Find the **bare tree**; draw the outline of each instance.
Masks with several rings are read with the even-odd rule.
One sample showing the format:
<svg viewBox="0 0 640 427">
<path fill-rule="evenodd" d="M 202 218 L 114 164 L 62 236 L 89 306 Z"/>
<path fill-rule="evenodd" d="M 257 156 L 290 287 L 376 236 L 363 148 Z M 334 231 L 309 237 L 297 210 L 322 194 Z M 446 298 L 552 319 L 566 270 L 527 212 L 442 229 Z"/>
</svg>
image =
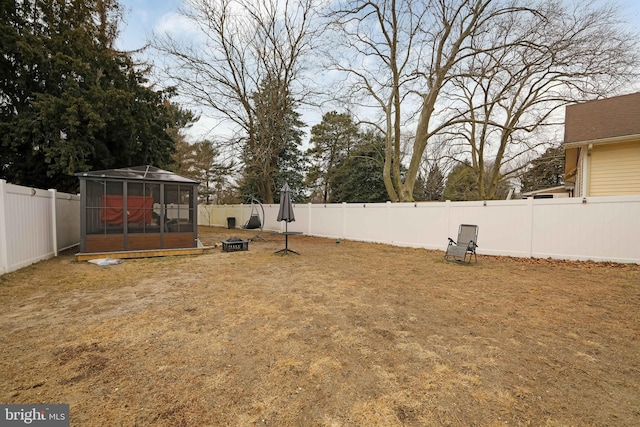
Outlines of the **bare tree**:
<svg viewBox="0 0 640 427">
<path fill-rule="evenodd" d="M 492 162 L 489 187 L 484 183 L 478 187 L 492 192 L 501 180 L 501 167 L 518 156 L 518 151 L 508 151 L 509 144 L 526 142 L 522 133 L 536 129 L 533 123 L 547 123 L 553 112 L 569 99 L 579 99 L 587 94 L 613 88 L 616 78 L 627 73 L 636 62 L 624 49 L 634 48 L 635 42 L 623 43 L 625 34 L 616 23 L 613 8 L 597 8 L 581 3 L 572 11 L 564 6 L 565 2 L 510 0 L 353 0 L 340 2 L 329 15 L 332 27 L 342 36 L 345 49 L 340 56 L 334 54 L 333 67 L 349 75 L 347 82 L 353 96 L 360 95 L 363 108 L 373 108 L 381 113 L 374 122 L 386 136 L 384 180 L 391 201 L 412 201 L 414 187 L 428 142 L 434 135 L 465 130 L 478 180 L 485 180 L 484 148 L 477 145 L 478 133 L 485 132 L 483 138 L 505 140 Z M 415 126 L 415 138 L 407 154 L 408 167 L 405 175 L 401 171 L 402 154 L 401 132 L 404 126 Z M 613 61 L 613 66 L 606 65 L 620 53 L 625 60 Z M 473 123 L 472 127 L 451 128 L 464 123 Z M 504 87 L 503 96 L 495 88 L 496 84 Z M 606 37 L 603 33 L 607 27 L 614 33 Z M 471 107 L 459 101 L 471 99 Z M 554 104 L 560 93 L 563 101 Z M 493 107 L 487 99 L 496 99 Z M 555 9 L 562 13 L 553 17 Z"/>
<path fill-rule="evenodd" d="M 441 91 L 455 77 L 456 65 L 472 53 L 467 42 L 471 35 L 482 32 L 495 17 L 515 10 L 511 5 L 492 7 L 492 0 L 436 0 L 429 2 L 417 0 L 359 0 L 343 2 L 331 14 L 332 26 L 343 34 L 347 53 L 343 57 L 335 59 L 334 67 L 349 74 L 352 82 L 351 89 L 354 94 L 366 95 L 382 113 L 381 121 L 375 123 L 386 136 L 386 150 L 384 180 L 391 201 L 413 201 L 413 190 L 429 137 L 445 126 L 442 122 L 430 130 Z M 409 164 L 405 175 L 401 173 L 401 129 L 409 122 L 416 126 L 415 137 L 409 155 Z M 455 122 L 456 117 L 448 117 L 444 122 Z"/>
<path fill-rule="evenodd" d="M 180 14 L 188 30 L 180 35 L 169 33 L 159 34 L 154 37 L 153 47 L 159 52 L 159 64 L 169 82 L 176 85 L 180 93 L 199 106 L 207 108 L 216 119 L 233 129 L 234 133 L 229 142 L 234 151 L 247 162 L 247 166 L 261 171 L 259 189 L 261 198 L 269 203 L 273 202 L 272 181 L 274 156 L 281 147 L 273 144 L 274 139 L 269 136 L 268 121 L 257 119 L 266 115 L 276 118 L 284 116 L 280 111 L 256 111 L 255 96 L 265 82 L 278 82 L 278 100 L 272 107 L 287 110 L 305 98 L 307 89 L 304 79 L 305 59 L 313 47 L 314 36 L 312 0 L 290 1 L 269 0 L 257 2 L 250 0 L 186 0 Z"/>
<path fill-rule="evenodd" d="M 444 185 L 444 179 L 458 162 L 457 158 L 460 158 L 460 151 L 450 143 L 450 139 L 446 135 L 438 134 L 431 137 L 428 145 L 424 152 L 419 174 L 423 179 L 425 188 L 422 195 L 428 200 L 436 200 L 433 195 L 442 196 L 437 190 Z M 420 189 L 415 189 L 416 193 Z M 442 182 L 439 181 L 442 176 Z"/>
<path fill-rule="evenodd" d="M 543 135 L 547 129 L 561 123 L 561 115 L 555 113 L 568 103 L 604 96 L 615 92 L 633 76 L 638 62 L 636 37 L 619 27 L 619 13 L 613 5 L 594 7 L 584 3 L 570 5 L 560 0 L 543 0 L 535 5 L 535 13 L 524 15 L 513 14 L 502 16 L 488 32 L 472 35 L 469 42 L 474 54 L 461 65 L 447 98 L 459 101 L 457 112 L 468 120 L 448 130 L 452 143 L 459 142 L 476 175 L 479 198 L 484 199 L 496 198 L 499 183 L 518 174 L 538 146 L 549 146 L 549 138 Z"/>
</svg>

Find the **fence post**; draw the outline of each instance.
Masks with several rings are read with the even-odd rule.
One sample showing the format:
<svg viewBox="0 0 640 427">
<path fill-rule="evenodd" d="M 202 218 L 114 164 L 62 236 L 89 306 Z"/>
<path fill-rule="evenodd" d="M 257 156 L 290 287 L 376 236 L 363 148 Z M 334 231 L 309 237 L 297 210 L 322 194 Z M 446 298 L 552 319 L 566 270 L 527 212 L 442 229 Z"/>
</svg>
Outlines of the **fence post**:
<svg viewBox="0 0 640 427">
<path fill-rule="evenodd" d="M 533 252 L 533 226 L 534 222 L 533 205 L 533 201 L 534 201 L 533 197 L 530 197 L 526 199 L 527 201 L 527 212 L 528 218 L 527 225 L 529 229 L 526 235 L 528 237 L 527 248 L 527 256 L 531 259 Z"/>
<path fill-rule="evenodd" d="M 53 249 L 54 257 L 58 256 L 57 230 L 57 189 L 50 189 L 48 190 L 51 194 L 52 200 L 51 207 L 52 229 L 52 235 Z"/>
<path fill-rule="evenodd" d="M 344 239 L 347 237 L 346 234 L 346 227 L 347 229 L 346 222 L 346 215 L 347 217 L 346 208 L 347 204 L 346 202 L 342 202 L 342 236 L 339 236 Z"/>
<path fill-rule="evenodd" d="M 446 210 L 447 226 L 447 236 L 451 236 L 451 208 L 452 204 L 451 200 L 446 200 L 445 203 Z M 457 231 L 456 230 L 456 234 L 452 234 L 457 236 Z M 444 250 L 446 250 L 446 246 L 445 245 Z"/>
<path fill-rule="evenodd" d="M 308 219 L 307 234 L 310 235 L 312 234 L 312 204 L 310 203 L 307 204 L 308 208 Z"/>
<path fill-rule="evenodd" d="M 6 213 L 5 215 L 6 207 L 6 182 L 4 179 L 0 179 L 0 274 L 7 273 L 9 269 L 8 260 L 8 250 L 6 226 Z"/>
<path fill-rule="evenodd" d="M 395 221 L 391 221 L 391 214 L 390 210 L 391 206 L 391 201 L 386 201 L 385 207 L 386 217 L 386 229 L 385 238 L 386 242 L 384 242 L 390 244 L 393 242 L 391 228 L 392 230 L 392 225 L 395 225 Z"/>
</svg>

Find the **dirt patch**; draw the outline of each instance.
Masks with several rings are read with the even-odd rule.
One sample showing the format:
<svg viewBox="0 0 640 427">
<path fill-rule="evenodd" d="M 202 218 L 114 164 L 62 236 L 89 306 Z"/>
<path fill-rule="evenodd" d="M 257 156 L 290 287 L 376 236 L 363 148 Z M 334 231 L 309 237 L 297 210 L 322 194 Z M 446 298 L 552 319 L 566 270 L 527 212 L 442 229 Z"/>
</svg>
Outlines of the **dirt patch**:
<svg viewBox="0 0 640 427">
<path fill-rule="evenodd" d="M 203 227 L 199 235 L 206 245 L 218 244 L 218 248 L 200 256 L 127 260 L 120 265 L 101 267 L 64 255 L 0 277 L 0 401 L 4 403 L 70 403 L 72 425 L 325 425 L 545 425 L 550 426 L 595 425 L 640 426 L 640 266 L 630 265 L 516 259 L 479 256 L 478 265 L 465 266 L 444 262 L 442 252 L 300 236 L 291 237 L 288 245 L 302 255 L 274 255 L 284 244 L 283 237 L 263 234 L 270 240 L 250 242 L 249 251 L 224 253 L 218 243 L 229 237 L 254 235 L 247 231 Z"/>
</svg>

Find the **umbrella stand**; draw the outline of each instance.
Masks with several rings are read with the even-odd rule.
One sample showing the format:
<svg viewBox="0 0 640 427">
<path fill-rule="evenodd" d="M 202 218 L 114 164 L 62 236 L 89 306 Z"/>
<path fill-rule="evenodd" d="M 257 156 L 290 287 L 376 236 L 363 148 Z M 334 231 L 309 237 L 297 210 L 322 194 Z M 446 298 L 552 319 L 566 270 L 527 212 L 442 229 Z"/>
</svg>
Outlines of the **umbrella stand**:
<svg viewBox="0 0 640 427">
<path fill-rule="evenodd" d="M 278 222 L 285 221 L 285 232 L 280 234 L 285 234 L 285 248 L 274 253 L 285 255 L 289 253 L 293 253 L 299 255 L 299 253 L 288 248 L 288 235 L 298 235 L 303 233 L 301 232 L 288 232 L 288 223 L 295 220 L 295 215 L 294 215 L 290 192 L 291 192 L 289 185 L 286 182 L 281 189 L 280 205 L 277 220 Z"/>
<path fill-rule="evenodd" d="M 285 248 L 277 251 L 275 252 L 276 254 L 287 255 L 288 253 L 292 253 L 297 255 L 301 255 L 299 253 L 295 251 L 288 248 L 288 236 L 290 235 L 294 235 L 303 234 L 300 232 L 288 232 L 288 222 L 285 222 L 285 233 L 281 233 L 285 235 Z"/>
</svg>

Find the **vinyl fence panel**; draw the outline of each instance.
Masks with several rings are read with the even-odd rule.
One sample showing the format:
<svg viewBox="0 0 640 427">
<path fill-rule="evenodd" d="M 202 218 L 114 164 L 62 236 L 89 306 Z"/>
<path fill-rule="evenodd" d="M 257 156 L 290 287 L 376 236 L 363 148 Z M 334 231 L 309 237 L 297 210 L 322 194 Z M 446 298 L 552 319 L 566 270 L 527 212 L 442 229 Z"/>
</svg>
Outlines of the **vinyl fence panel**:
<svg viewBox="0 0 640 427">
<path fill-rule="evenodd" d="M 60 251 L 70 248 L 79 244 L 81 238 L 80 227 L 80 196 L 66 193 L 56 193 L 56 222 L 57 250 Z"/>
<path fill-rule="evenodd" d="M 4 180 L 0 180 L 0 274 L 10 272 L 56 255 L 59 250 L 76 245 L 79 241 L 79 196 L 20 186 L 8 183 Z"/>
<path fill-rule="evenodd" d="M 632 263 L 640 263 L 640 197 L 595 197 L 582 200 L 581 198 L 540 200 L 534 207 L 532 241 L 532 256 L 581 260 L 610 261 Z"/>
<path fill-rule="evenodd" d="M 479 226 L 478 254 L 508 256 L 640 263 L 640 196 L 539 199 L 492 201 L 407 203 L 294 204 L 296 221 L 288 225 L 289 229 L 320 237 L 339 238 L 431 249 L 446 250 L 448 236 L 456 239 L 459 224 L 475 224 Z M 209 222 L 200 225 L 226 225 L 226 216 L 248 219 L 248 205 L 201 206 L 208 214 Z M 275 221 L 278 205 L 265 205 L 265 230 L 280 230 L 285 227 Z"/>
</svg>

